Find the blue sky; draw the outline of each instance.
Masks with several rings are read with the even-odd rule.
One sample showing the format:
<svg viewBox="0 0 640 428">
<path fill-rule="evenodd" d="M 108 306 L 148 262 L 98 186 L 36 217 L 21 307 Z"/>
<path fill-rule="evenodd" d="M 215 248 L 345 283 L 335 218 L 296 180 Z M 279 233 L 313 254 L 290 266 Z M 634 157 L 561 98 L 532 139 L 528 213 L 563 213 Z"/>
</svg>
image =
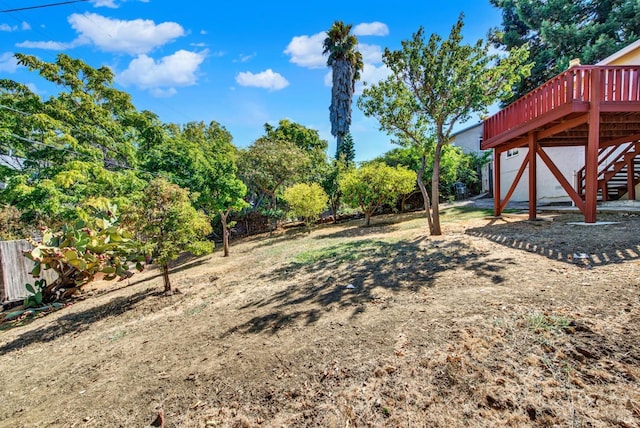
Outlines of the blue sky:
<svg viewBox="0 0 640 428">
<path fill-rule="evenodd" d="M 446 37 L 461 11 L 465 13 L 464 41 L 472 42 L 485 37 L 489 29 L 500 24 L 500 11 L 492 7 L 487 0 L 416 1 L 390 2 L 373 1 L 275 2 L 260 1 L 226 2 L 147 0 L 93 0 L 52 7 L 0 14 L 0 76 L 28 84 L 44 98 L 55 95 L 56 89 L 15 63 L 13 52 L 35 55 L 46 61 L 54 61 L 57 54 L 63 52 L 96 67 L 103 65 L 111 67 L 116 75 L 116 86 L 130 93 L 137 108 L 154 111 L 163 122 L 218 121 L 230 131 L 237 146 L 245 148 L 264 133 L 263 123 L 277 124 L 280 119 L 288 119 L 319 131 L 321 137 L 329 141 L 329 156 L 335 153 L 335 141 L 330 132 L 329 114 L 330 94 L 330 71 L 321 53 L 324 33 L 336 19 L 352 24 L 365 60 L 364 81 L 373 83 L 387 75 L 380 58 L 384 48 L 396 49 L 422 25 L 428 34 L 435 32 Z M 354 100 L 351 130 L 355 141 L 356 161 L 368 160 L 393 148 L 389 136 L 379 131 L 376 119 L 365 117 L 355 106 L 356 94 Z M 0 0 L 0 10 L 55 3 L 61 0 Z"/>
</svg>

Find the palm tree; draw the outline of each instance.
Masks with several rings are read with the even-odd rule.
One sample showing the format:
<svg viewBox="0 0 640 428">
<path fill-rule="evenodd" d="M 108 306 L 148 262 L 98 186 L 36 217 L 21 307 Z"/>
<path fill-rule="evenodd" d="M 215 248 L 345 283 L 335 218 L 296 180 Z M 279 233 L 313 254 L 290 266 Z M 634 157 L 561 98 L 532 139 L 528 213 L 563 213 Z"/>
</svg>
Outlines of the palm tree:
<svg viewBox="0 0 640 428">
<path fill-rule="evenodd" d="M 346 25 L 341 21 L 335 21 L 329 30 L 323 44 L 323 54 L 329 54 L 327 63 L 332 69 L 332 96 L 330 108 L 331 134 L 337 138 L 337 159 L 341 151 L 343 138 L 348 134 L 351 123 L 351 107 L 356 81 L 360 79 L 360 73 L 363 68 L 362 54 L 356 50 L 357 42 L 357 37 L 351 33 L 352 24 Z"/>
</svg>

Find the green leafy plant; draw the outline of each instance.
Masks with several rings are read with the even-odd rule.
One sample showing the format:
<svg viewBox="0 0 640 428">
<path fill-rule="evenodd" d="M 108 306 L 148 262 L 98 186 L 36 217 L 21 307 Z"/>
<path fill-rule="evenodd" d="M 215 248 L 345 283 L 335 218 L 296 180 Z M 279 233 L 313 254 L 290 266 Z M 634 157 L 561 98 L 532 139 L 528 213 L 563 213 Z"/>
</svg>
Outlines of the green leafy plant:
<svg viewBox="0 0 640 428">
<path fill-rule="evenodd" d="M 137 242 L 132 239 L 132 234 L 120 227 L 116 206 L 106 203 L 91 220 L 91 226 L 86 222 L 81 220 L 71 225 L 65 224 L 60 232 L 53 232 L 47 228 L 43 228 L 41 240 L 30 240 L 34 250 L 25 252 L 24 256 L 34 261 L 33 276 L 38 278 L 43 269 L 51 269 L 57 273 L 56 280 L 42 288 L 42 301 L 46 303 L 67 298 L 80 292 L 82 287 L 93 280 L 98 273 L 102 273 L 105 280 L 130 277 L 133 273 L 129 270 L 129 263 L 135 263 L 137 269 L 142 270 L 142 256 L 139 252 Z"/>
<path fill-rule="evenodd" d="M 400 195 L 409 193 L 414 189 L 416 182 L 416 173 L 400 166 L 393 168 L 382 163 L 375 163 L 363 165 L 359 168 L 348 171 L 340 178 L 339 185 L 344 201 L 353 207 L 359 206 L 365 216 L 365 225 L 370 226 L 370 218 L 378 208 L 385 204 L 393 205 Z"/>
<path fill-rule="evenodd" d="M 304 220 L 307 229 L 310 234 L 310 226 L 317 219 L 327 206 L 328 198 L 326 193 L 319 184 L 315 183 L 309 184 L 302 183 L 291 186 L 285 189 L 283 197 L 288 204 L 293 215 Z"/>
<path fill-rule="evenodd" d="M 25 286 L 26 290 L 31 294 L 25 297 L 23 304 L 24 308 L 36 307 L 40 306 L 43 302 L 43 291 L 46 287 L 46 279 L 38 279 L 40 280 L 35 280 L 33 285 L 28 283 Z"/>
</svg>

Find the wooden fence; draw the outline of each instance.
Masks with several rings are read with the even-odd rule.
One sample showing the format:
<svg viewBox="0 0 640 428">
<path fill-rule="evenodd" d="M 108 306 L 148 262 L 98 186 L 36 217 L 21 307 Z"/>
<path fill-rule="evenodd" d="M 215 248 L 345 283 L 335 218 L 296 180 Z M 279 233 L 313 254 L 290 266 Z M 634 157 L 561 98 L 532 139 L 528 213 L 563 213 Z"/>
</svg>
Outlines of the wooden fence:
<svg viewBox="0 0 640 428">
<path fill-rule="evenodd" d="M 33 262 L 22 255 L 24 250 L 31 250 L 32 246 L 25 240 L 16 240 L 12 241 L 0 241 L 0 303 L 3 304 L 23 300 L 28 294 L 25 288 L 25 284 L 34 282 L 34 277 L 30 274 L 33 267 Z M 45 271 L 43 270 L 40 277 L 46 279 L 48 283 L 55 280 L 56 274 L 52 271 Z"/>
</svg>

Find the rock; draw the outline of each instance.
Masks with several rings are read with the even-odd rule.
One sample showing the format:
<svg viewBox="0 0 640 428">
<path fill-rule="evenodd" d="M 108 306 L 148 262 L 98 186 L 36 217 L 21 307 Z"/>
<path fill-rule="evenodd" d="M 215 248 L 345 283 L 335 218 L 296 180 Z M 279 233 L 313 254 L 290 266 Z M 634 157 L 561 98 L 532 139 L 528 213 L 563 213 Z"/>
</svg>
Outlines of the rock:
<svg viewBox="0 0 640 428">
<path fill-rule="evenodd" d="M 158 409 L 158 414 L 154 421 L 146 428 L 154 427 L 159 428 L 164 428 L 165 419 L 164 418 L 164 412 L 162 408 Z"/>
</svg>

